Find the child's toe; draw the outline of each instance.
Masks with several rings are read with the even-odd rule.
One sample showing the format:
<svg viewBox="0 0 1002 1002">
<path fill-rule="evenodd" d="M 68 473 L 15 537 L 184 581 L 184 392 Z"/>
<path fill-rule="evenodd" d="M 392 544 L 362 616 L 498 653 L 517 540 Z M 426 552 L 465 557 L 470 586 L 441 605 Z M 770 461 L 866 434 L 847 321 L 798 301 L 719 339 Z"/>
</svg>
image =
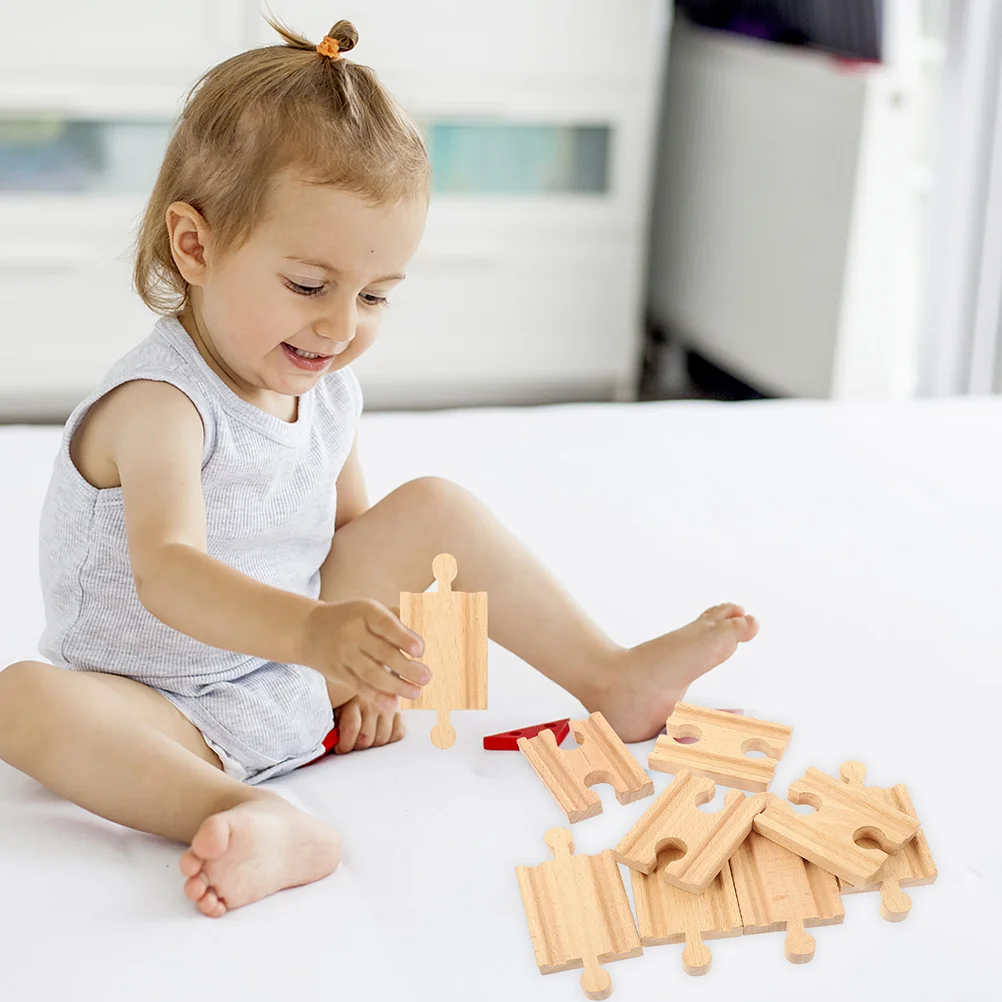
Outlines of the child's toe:
<svg viewBox="0 0 1002 1002">
<path fill-rule="evenodd" d="M 225 907 L 220 901 L 214 890 L 209 888 L 201 899 L 199 900 L 198 905 L 202 913 L 210 917 L 219 917 L 225 913 Z"/>
<path fill-rule="evenodd" d="M 192 841 L 191 846 L 192 853 L 204 861 L 219 859 L 228 849 L 231 831 L 225 818 L 217 814 L 208 818 L 201 824 Z"/>
<path fill-rule="evenodd" d="M 193 877 L 199 873 L 203 866 L 203 861 L 193 850 L 189 849 L 183 853 L 179 863 L 181 871 L 186 877 Z"/>
<path fill-rule="evenodd" d="M 200 873 L 195 876 L 190 878 L 184 885 L 184 892 L 192 901 L 199 901 L 206 893 L 208 889 L 208 884 L 204 874 Z"/>
<path fill-rule="evenodd" d="M 724 603 L 711 608 L 707 610 L 703 613 L 703 617 L 716 621 L 720 621 L 736 617 L 740 617 L 744 616 L 744 609 L 739 605 L 732 603 Z"/>
<path fill-rule="evenodd" d="M 758 632 L 759 625 L 754 616 L 750 615 L 742 615 L 744 616 L 732 617 L 726 620 L 733 630 L 739 642 L 747 642 L 754 638 Z"/>
</svg>

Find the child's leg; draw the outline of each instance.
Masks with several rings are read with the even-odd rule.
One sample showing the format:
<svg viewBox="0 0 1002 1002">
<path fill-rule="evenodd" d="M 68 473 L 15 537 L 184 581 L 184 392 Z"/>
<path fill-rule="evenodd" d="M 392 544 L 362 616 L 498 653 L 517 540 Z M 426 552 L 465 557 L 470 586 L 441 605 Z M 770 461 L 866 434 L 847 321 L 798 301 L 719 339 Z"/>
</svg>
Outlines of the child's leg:
<svg viewBox="0 0 1002 1002">
<path fill-rule="evenodd" d="M 406 483 L 357 518 L 338 529 L 322 571 L 321 597 L 328 600 L 365 596 L 396 607 L 400 591 L 422 592 L 433 582 L 431 563 L 440 551 L 454 554 L 460 571 L 452 586 L 457 590 L 489 592 L 489 630 L 491 638 L 573 693 L 590 711 L 601 710 L 624 740 L 643 740 L 656 734 L 693 679 L 730 657 L 738 643 L 753 638 L 758 624 L 738 606 L 724 605 L 710 609 L 688 626 L 627 650 L 609 639 L 528 549 L 497 520 L 488 507 L 463 488 L 442 478 L 428 477 Z"/>
<path fill-rule="evenodd" d="M 184 890 L 206 914 L 216 916 L 285 887 L 310 882 L 332 872 L 340 858 L 337 834 L 323 823 L 300 812 L 278 795 L 240 783 L 220 770 L 218 757 L 207 747 L 199 732 L 166 698 L 138 681 L 102 673 L 76 672 L 36 662 L 20 662 L 0 672 L 0 759 L 28 774 L 55 793 L 104 818 L 135 829 L 192 844 L 182 859 L 182 870 L 189 879 Z"/>
</svg>

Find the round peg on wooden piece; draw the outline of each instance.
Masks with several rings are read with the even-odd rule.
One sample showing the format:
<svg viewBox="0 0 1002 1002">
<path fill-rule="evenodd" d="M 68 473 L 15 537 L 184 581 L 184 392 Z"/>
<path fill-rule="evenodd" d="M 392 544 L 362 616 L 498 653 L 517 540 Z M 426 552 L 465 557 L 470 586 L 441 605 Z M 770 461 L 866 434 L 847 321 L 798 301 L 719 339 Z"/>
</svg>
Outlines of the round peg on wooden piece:
<svg viewBox="0 0 1002 1002">
<path fill-rule="evenodd" d="M 451 592 L 451 584 L 458 574 L 458 565 L 454 557 L 446 552 L 436 556 L 433 561 L 433 572 L 438 585 L 438 592 Z"/>
<path fill-rule="evenodd" d="M 698 931 L 690 930 L 686 934 L 686 944 L 682 954 L 682 963 L 683 969 L 689 976 L 701 976 L 706 974 L 710 969 L 712 961 L 712 955 L 710 950 L 702 940 L 701 935 Z"/>
<path fill-rule="evenodd" d="M 882 882 L 880 891 L 881 897 L 880 914 L 886 921 L 899 922 L 907 918 L 912 904 L 911 897 L 902 891 L 896 878 Z"/>
<path fill-rule="evenodd" d="M 556 827 L 547 831 L 544 838 L 554 857 L 559 858 L 574 855 L 574 844 L 572 832 L 567 827 Z"/>
<path fill-rule="evenodd" d="M 585 958 L 585 970 L 580 979 L 582 989 L 588 998 L 594 1000 L 605 1000 L 612 994 L 612 983 L 610 975 L 598 965 L 596 957 Z"/>
<path fill-rule="evenodd" d="M 787 925 L 787 936 L 785 942 L 785 958 L 792 963 L 799 964 L 810 962 L 814 957 L 816 945 L 815 939 L 805 931 L 802 920 L 790 920 Z"/>
<path fill-rule="evenodd" d="M 449 720 L 449 710 L 438 710 L 437 721 L 432 730 L 431 735 L 432 742 L 437 748 L 446 749 L 450 747 L 454 744 L 456 737 L 456 732 Z"/>
<path fill-rule="evenodd" d="M 866 775 L 866 768 L 863 763 L 856 761 L 850 761 L 843 763 L 840 767 L 840 777 L 843 782 L 863 787 Z"/>
</svg>

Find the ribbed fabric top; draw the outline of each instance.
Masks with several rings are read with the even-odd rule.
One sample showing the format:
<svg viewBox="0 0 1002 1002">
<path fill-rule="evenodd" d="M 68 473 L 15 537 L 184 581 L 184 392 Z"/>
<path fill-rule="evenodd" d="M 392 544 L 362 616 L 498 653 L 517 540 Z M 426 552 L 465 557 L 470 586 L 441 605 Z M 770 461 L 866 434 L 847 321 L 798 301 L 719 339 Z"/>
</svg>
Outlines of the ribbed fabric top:
<svg viewBox="0 0 1002 1002">
<path fill-rule="evenodd" d="M 52 662 L 68 667 L 127 675 L 174 693 L 196 695 L 206 683 L 238 678 L 261 660 L 211 647 L 161 623 L 139 602 L 129 560 L 121 488 L 96 489 L 83 478 L 70 459 L 69 443 L 89 408 L 114 387 L 136 379 L 163 381 L 176 386 L 190 398 L 202 417 L 205 433 L 202 466 L 208 553 L 254 579 L 311 598 L 319 595 L 319 569 L 331 546 L 337 501 L 335 482 L 351 449 L 363 405 L 361 389 L 349 367 L 332 372 L 299 399 L 298 420 L 287 423 L 240 398 L 206 363 L 179 320 L 172 316 L 159 319 L 150 336 L 114 365 L 98 388 L 75 409 L 66 424 L 42 513 L 40 563 L 46 621 L 39 651 Z"/>
</svg>

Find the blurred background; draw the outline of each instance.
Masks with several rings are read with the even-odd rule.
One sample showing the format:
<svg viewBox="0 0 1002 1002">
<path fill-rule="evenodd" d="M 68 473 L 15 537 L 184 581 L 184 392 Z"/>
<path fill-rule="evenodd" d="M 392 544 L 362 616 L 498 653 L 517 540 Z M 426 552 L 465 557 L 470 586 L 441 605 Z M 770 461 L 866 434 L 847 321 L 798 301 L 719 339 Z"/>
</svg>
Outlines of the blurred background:
<svg viewBox="0 0 1002 1002">
<path fill-rule="evenodd" d="M 512 0 L 502 6 L 434 0 L 355 0 L 346 6 L 307 0 L 273 0 L 266 9 L 316 41 L 341 16 L 359 28 L 358 60 L 372 65 L 423 126 L 434 162 L 435 189 L 426 237 L 375 346 L 355 365 L 371 409 L 698 397 L 744 399 L 765 396 L 898 400 L 927 395 L 991 393 L 1002 389 L 999 312 L 1002 301 L 1002 3 L 985 0 Z M 0 421 L 61 421 L 119 356 L 147 335 L 154 321 L 130 286 L 131 242 L 182 95 L 204 69 L 239 50 L 276 41 L 257 0 L 87 0 L 4 0 L 0 32 Z"/>
</svg>

